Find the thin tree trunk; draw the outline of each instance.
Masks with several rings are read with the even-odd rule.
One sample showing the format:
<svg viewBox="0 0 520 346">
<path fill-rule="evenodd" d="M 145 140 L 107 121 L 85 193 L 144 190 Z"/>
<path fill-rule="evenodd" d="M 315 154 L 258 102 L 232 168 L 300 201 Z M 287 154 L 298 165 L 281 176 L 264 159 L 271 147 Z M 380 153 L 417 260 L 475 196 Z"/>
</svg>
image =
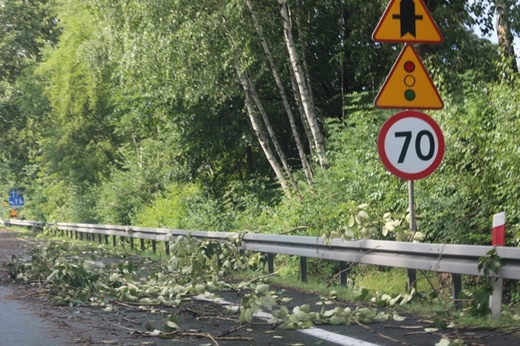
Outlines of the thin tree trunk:
<svg viewBox="0 0 520 346">
<path fill-rule="evenodd" d="M 245 72 L 244 77 L 248 84 L 250 95 L 256 106 L 261 116 L 270 138 L 273 144 L 287 176 L 296 192 L 300 192 L 298 186 L 290 168 L 288 164 L 284 153 L 277 139 L 274 131 L 268 118 L 267 113 L 264 108 L 259 97 L 253 82 L 249 76 Z"/>
<path fill-rule="evenodd" d="M 306 82 L 306 79 L 300 65 L 292 33 L 291 15 L 289 7 L 286 0 L 278 0 L 280 7 L 280 11 L 282 18 L 284 33 L 284 38 L 290 59 L 291 67 L 294 73 L 305 113 L 307 119 L 313 136 L 313 141 L 316 148 L 316 152 L 321 167 L 327 167 L 328 165 L 323 136 L 320 129 L 314 107 L 310 96 L 309 87 Z"/>
<path fill-rule="evenodd" d="M 286 194 L 289 194 L 286 178 L 283 173 L 283 170 L 276 158 L 271 149 L 266 135 L 262 126 L 261 122 L 256 113 L 253 106 L 255 101 L 252 99 L 247 78 L 243 72 L 241 72 L 237 65 L 235 68 L 245 95 L 246 102 L 246 106 L 252 127 L 265 155 L 275 174 L 282 188 Z"/>
<path fill-rule="evenodd" d="M 298 151 L 301 163 L 309 185 L 313 185 L 313 178 L 311 169 L 307 159 L 303 145 L 298 131 L 293 113 L 283 86 L 279 71 L 275 63 L 267 42 L 263 34 L 263 31 L 261 26 L 257 19 L 253 6 L 252 0 L 247 0 L 247 4 L 249 8 L 257 34 L 259 35 L 263 49 L 270 64 L 273 75 L 277 86 L 286 112 L 288 116 L 291 129 Z"/>
<path fill-rule="evenodd" d="M 245 98 L 245 102 L 248 114 L 252 127 L 264 153 L 276 176 L 284 192 L 288 196 L 290 196 L 290 192 L 288 188 L 287 181 L 284 175 L 283 170 L 272 151 L 266 134 L 262 126 L 262 123 L 257 114 L 254 107 L 255 103 L 256 103 L 253 97 L 253 92 L 251 89 L 252 84 L 249 77 L 247 76 L 246 72 L 243 72 L 237 62 L 235 65 L 235 69 L 244 92 Z M 227 26 L 225 17 L 223 17 L 223 26 L 229 38 L 232 45 L 235 46 L 233 36 Z"/>
<path fill-rule="evenodd" d="M 309 148 L 311 153 L 311 157 L 317 157 L 315 147 L 313 144 L 313 138 L 307 118 L 305 116 L 305 111 L 304 111 L 300 95 L 294 75 L 294 74 L 291 68 L 289 68 L 290 77 L 292 90 L 293 92 L 293 96 L 297 105 L 301 119 L 308 141 Z"/>
<path fill-rule="evenodd" d="M 509 12 L 510 0 L 502 0 L 496 2 L 496 26 L 498 41 L 498 43 L 503 53 L 505 58 L 510 65 L 512 72 L 518 72 L 518 67 L 515 54 L 514 47 L 514 39 L 510 27 L 510 21 Z"/>
</svg>

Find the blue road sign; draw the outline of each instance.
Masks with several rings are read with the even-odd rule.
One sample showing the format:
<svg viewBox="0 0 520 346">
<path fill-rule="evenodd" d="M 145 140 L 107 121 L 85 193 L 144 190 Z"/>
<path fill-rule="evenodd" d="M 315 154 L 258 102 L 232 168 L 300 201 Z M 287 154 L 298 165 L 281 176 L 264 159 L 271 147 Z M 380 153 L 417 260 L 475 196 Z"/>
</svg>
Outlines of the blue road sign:
<svg viewBox="0 0 520 346">
<path fill-rule="evenodd" d="M 16 190 L 15 189 L 11 189 L 9 193 L 9 196 L 8 203 L 10 207 L 17 208 L 22 207 L 24 204 L 24 196 Z"/>
</svg>

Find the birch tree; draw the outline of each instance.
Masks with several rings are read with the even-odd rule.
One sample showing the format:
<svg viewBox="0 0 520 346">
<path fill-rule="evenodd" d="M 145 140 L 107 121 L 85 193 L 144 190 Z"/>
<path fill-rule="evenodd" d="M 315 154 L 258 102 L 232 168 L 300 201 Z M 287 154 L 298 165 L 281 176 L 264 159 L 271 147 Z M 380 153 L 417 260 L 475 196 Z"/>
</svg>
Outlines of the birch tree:
<svg viewBox="0 0 520 346">
<path fill-rule="evenodd" d="M 297 128 L 295 118 L 290 105 L 278 68 L 275 62 L 267 41 L 263 33 L 263 29 L 258 20 L 257 15 L 254 9 L 252 0 L 247 0 L 247 4 L 257 33 L 261 42 L 262 47 L 266 55 L 282 101 L 286 113 L 288 117 L 292 133 L 297 147 L 300 160 L 309 185 L 312 185 L 313 179 L 311 168 L 308 162 L 298 129 Z"/>
<path fill-rule="evenodd" d="M 323 135 L 319 126 L 315 108 L 311 99 L 310 85 L 307 83 L 307 79 L 304 73 L 296 47 L 292 32 L 292 21 L 290 8 L 286 0 L 278 0 L 280 7 L 280 12 L 282 19 L 284 35 L 284 40 L 288 53 L 290 61 L 290 66 L 294 75 L 300 96 L 304 112 L 309 125 L 309 127 L 313 137 L 313 141 L 320 166 L 323 167 L 328 167 L 328 162 L 325 147 Z"/>
<path fill-rule="evenodd" d="M 255 102 L 251 94 L 249 79 L 244 71 L 243 73 L 237 65 L 236 70 L 239 77 L 242 89 L 246 98 L 246 107 L 252 127 L 258 140 L 267 159 L 277 178 L 278 179 L 283 190 L 287 193 L 288 185 L 285 177 L 283 173 L 283 170 L 271 149 L 267 136 L 262 127 L 261 120 L 259 119 L 254 106 Z"/>
</svg>

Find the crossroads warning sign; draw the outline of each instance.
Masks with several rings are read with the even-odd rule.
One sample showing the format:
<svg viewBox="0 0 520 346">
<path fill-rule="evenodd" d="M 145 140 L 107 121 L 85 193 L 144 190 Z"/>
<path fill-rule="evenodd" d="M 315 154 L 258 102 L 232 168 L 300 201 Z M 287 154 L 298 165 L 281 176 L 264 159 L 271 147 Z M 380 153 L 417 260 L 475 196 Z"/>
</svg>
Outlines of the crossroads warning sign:
<svg viewBox="0 0 520 346">
<path fill-rule="evenodd" d="M 376 107 L 383 108 L 424 109 L 439 109 L 443 108 L 443 102 L 434 84 L 416 52 L 414 48 L 410 45 L 405 45 L 377 96 L 374 103 Z"/>
<path fill-rule="evenodd" d="M 398 43 L 402 42 L 411 43 L 441 43 L 443 38 L 437 26 L 433 20 L 423 1 L 424 0 L 391 0 L 377 26 L 372 36 L 373 40 L 377 42 L 394 42 Z"/>
</svg>

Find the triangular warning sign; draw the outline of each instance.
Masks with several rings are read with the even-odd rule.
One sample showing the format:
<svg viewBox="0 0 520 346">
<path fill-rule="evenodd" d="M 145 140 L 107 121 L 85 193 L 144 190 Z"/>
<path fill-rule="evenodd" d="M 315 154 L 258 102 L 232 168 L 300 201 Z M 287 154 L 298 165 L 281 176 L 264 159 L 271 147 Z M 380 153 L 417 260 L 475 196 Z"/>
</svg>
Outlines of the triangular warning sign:
<svg viewBox="0 0 520 346">
<path fill-rule="evenodd" d="M 439 109 L 443 108 L 443 102 L 429 75 L 416 52 L 411 45 L 405 45 L 385 81 L 374 102 L 376 107 L 384 108 L 423 109 Z"/>
<path fill-rule="evenodd" d="M 377 42 L 388 42 L 425 43 L 441 43 L 443 38 L 437 26 L 433 20 L 423 1 L 424 0 L 391 0 L 379 22 L 372 36 L 373 40 Z"/>
</svg>

